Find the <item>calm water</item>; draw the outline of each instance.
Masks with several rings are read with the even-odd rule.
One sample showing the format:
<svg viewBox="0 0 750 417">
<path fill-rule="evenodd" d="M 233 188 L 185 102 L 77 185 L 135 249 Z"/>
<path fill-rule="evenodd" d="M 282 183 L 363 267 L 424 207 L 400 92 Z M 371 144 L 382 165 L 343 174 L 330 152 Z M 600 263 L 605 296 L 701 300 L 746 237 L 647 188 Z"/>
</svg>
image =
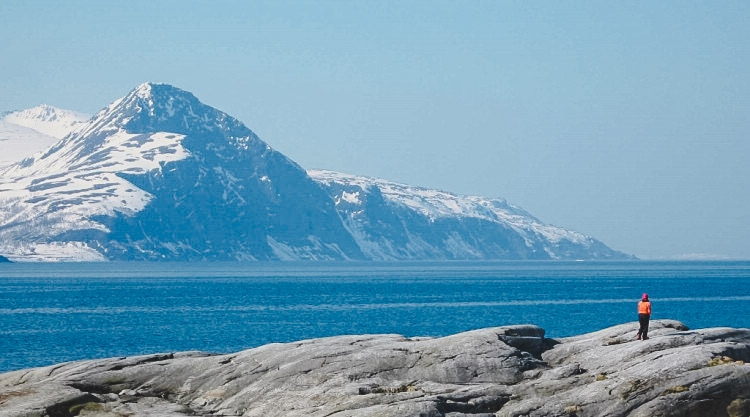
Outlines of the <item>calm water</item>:
<svg viewBox="0 0 750 417">
<path fill-rule="evenodd" d="M 68 360 L 188 350 L 231 352 L 264 344 L 343 334 L 394 333 L 410 336 L 441 336 L 472 329 L 510 324 L 533 323 L 545 328 L 549 337 L 564 337 L 636 320 L 635 307 L 641 293 L 648 292 L 653 302 L 654 318 L 679 319 L 692 328 L 720 326 L 750 327 L 750 262 L 508 262 L 500 263 L 319 264 L 193 263 L 0 264 L 0 371 L 52 364 Z"/>
</svg>

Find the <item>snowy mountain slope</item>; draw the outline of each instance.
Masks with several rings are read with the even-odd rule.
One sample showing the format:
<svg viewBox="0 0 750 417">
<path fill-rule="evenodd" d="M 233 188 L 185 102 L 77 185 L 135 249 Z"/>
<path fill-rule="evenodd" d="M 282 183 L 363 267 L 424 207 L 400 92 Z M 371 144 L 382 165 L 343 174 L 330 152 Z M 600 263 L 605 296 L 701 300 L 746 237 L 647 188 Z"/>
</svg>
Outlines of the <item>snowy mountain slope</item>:
<svg viewBox="0 0 750 417">
<path fill-rule="evenodd" d="M 49 149 L 0 171 L 0 252 L 12 259 L 51 258 L 56 250 L 66 250 L 64 257 L 123 259 L 337 259 L 361 255 L 341 224 L 330 200 L 297 164 L 272 149 L 239 121 L 199 101 L 191 94 L 171 86 L 146 83 L 111 104 Z"/>
<path fill-rule="evenodd" d="M 45 149 L 53 144 L 89 119 L 88 115 L 68 110 L 61 109 L 46 105 L 41 105 L 33 108 L 19 111 L 7 112 L 0 116 L 0 168 L 19 161 L 35 153 Z"/>
<path fill-rule="evenodd" d="M 374 259 L 390 260 L 426 256 L 444 259 L 567 259 L 618 258 L 627 256 L 612 250 L 593 238 L 579 233 L 543 223 L 524 210 L 501 199 L 491 199 L 475 196 L 461 196 L 446 192 L 391 182 L 386 180 L 356 176 L 325 170 L 309 170 L 308 174 L 329 190 L 345 223 L 367 255 Z M 394 240 L 401 241 L 402 245 L 393 245 Z"/>
<path fill-rule="evenodd" d="M 27 157 L 50 146 L 60 139 L 40 133 L 32 129 L 6 122 L 0 118 L 0 168 L 7 166 L 13 163 L 18 162 Z"/>
<path fill-rule="evenodd" d="M 591 259 L 628 257 L 589 237 L 540 222 L 527 212 L 502 200 L 466 196 L 326 171 L 307 171 L 269 146 L 238 120 L 201 102 L 190 93 L 168 85 L 145 83 L 101 110 L 84 124 L 73 124 L 70 133 L 46 149 L 0 170 L 0 254 L 12 260 L 439 260 L 456 259 Z"/>
<path fill-rule="evenodd" d="M 79 126 L 86 122 L 90 117 L 89 115 L 73 111 L 58 108 L 44 104 L 28 109 L 17 111 L 9 112 L 3 115 L 2 119 L 9 123 L 29 128 L 49 136 L 57 138 L 62 138 Z"/>
<path fill-rule="evenodd" d="M 15 247 L 4 249 L 9 253 L 24 252 L 33 249 L 27 256 L 46 258 L 58 258 L 57 252 L 64 259 L 79 257 L 86 260 L 103 259 L 102 255 L 80 242 L 57 241 L 55 237 L 73 230 L 108 230 L 95 216 L 112 216 L 115 212 L 136 213 L 147 204 L 152 196 L 121 178 L 121 173 L 141 173 L 151 169 L 159 169 L 164 162 L 184 158 L 187 153 L 178 143 L 182 136 L 158 133 L 153 135 L 128 134 L 124 129 L 113 128 L 108 135 L 67 136 L 45 151 L 38 153 L 0 171 L 0 199 L 5 207 L 0 213 L 0 237 L 5 245 Z M 90 123 L 79 126 L 92 134 L 92 126 L 119 109 L 112 105 L 95 116 Z"/>
</svg>

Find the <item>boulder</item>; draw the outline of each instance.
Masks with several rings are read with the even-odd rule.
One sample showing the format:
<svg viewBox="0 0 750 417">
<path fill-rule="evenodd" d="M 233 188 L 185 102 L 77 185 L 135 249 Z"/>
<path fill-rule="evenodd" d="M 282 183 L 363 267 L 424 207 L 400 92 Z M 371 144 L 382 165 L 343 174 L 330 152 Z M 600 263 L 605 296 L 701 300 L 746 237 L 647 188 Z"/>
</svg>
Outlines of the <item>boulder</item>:
<svg viewBox="0 0 750 417">
<path fill-rule="evenodd" d="M 440 338 L 408 338 L 397 335 L 349 335 L 269 345 L 225 355 L 189 352 L 82 361 L 0 374 L 0 416 L 113 416 L 136 415 L 161 416 L 335 416 L 339 417 L 400 416 L 452 417 L 507 416 L 750 416 L 750 333 L 748 329 L 720 328 L 689 330 L 677 320 L 652 321 L 649 341 L 634 341 L 638 323 L 628 323 L 584 335 L 559 339 L 545 339 L 544 330 L 534 325 L 508 326 L 476 330 Z"/>
</svg>

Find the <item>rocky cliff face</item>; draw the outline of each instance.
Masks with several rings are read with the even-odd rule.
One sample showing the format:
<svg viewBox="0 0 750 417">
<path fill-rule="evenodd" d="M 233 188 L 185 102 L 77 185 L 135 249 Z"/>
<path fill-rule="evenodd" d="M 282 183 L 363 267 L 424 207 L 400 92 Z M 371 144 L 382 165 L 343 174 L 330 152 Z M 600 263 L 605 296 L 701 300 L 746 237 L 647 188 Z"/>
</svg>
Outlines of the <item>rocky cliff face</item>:
<svg viewBox="0 0 750 417">
<path fill-rule="evenodd" d="M 678 321 L 653 321 L 650 341 L 633 341 L 637 323 L 631 323 L 576 337 L 555 340 L 544 338 L 544 330 L 535 326 L 510 326 L 478 330 L 440 338 L 406 338 L 396 335 L 343 336 L 281 344 L 274 344 L 227 355 L 211 355 L 195 352 L 85 361 L 0 374 L 0 416 L 146 415 L 153 416 L 452 416 L 749 416 L 750 410 L 750 343 L 750 329 L 715 328 L 690 331 Z"/>
</svg>

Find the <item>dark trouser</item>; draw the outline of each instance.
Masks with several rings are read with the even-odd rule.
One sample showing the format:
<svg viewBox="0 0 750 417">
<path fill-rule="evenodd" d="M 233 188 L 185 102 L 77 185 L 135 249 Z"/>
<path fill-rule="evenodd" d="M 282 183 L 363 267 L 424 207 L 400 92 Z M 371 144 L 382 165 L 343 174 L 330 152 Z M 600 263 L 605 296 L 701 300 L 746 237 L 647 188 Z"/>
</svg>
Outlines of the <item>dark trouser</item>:
<svg viewBox="0 0 750 417">
<path fill-rule="evenodd" d="M 640 338 L 647 339 L 647 338 L 650 316 L 649 314 L 638 314 L 640 326 L 637 336 L 640 340 Z"/>
</svg>

